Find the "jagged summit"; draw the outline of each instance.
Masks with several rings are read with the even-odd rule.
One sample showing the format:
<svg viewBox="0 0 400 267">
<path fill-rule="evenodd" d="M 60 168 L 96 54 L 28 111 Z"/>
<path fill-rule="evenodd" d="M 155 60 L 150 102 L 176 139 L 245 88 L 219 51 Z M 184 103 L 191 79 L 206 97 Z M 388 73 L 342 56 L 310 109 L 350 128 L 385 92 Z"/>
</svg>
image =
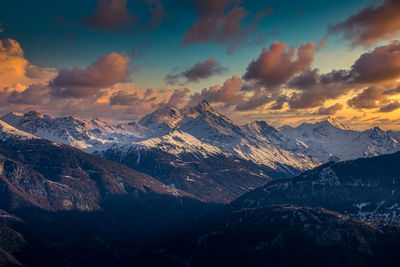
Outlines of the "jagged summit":
<svg viewBox="0 0 400 267">
<path fill-rule="evenodd" d="M 244 127 L 246 127 L 250 129 L 258 130 L 263 129 L 269 127 L 273 127 L 269 125 L 266 121 L 261 120 L 257 120 L 255 121 L 254 121 L 250 123 L 244 125 Z"/>
<path fill-rule="evenodd" d="M 336 119 L 335 118 L 328 116 L 330 117 L 328 117 L 324 120 L 321 122 L 327 122 L 337 128 L 344 130 L 350 130 L 350 128 L 346 126 Z"/>
<path fill-rule="evenodd" d="M 138 123 L 143 126 L 146 127 L 153 129 L 165 126 L 165 125 L 170 128 L 174 128 L 176 125 L 182 118 L 180 111 L 168 105 L 162 105 L 159 107 L 153 112 L 145 116 L 141 119 L 140 119 Z"/>
<path fill-rule="evenodd" d="M 228 154 L 270 167 L 276 170 L 283 170 L 293 174 L 291 168 L 298 170 L 308 169 L 333 159 L 344 160 L 396 152 L 400 150 L 400 133 L 382 131 L 378 128 L 374 128 L 364 131 L 351 130 L 334 118 L 328 117 L 318 122 L 310 123 L 304 123 L 296 127 L 284 126 L 277 130 L 265 121 L 259 120 L 240 126 L 216 111 L 212 107 L 206 100 L 202 100 L 195 107 L 187 107 L 181 110 L 167 105 L 162 105 L 139 121 L 115 125 L 98 118 L 87 121 L 72 117 L 50 117 L 35 111 L 30 111 L 25 114 L 17 113 L 10 113 L 3 116 L 3 120 L 8 124 L 20 130 L 51 141 L 71 145 L 89 152 L 96 151 L 105 151 L 111 146 L 132 146 L 136 143 L 170 134 L 173 129 L 186 133 L 203 143 L 213 145 Z"/>
<path fill-rule="evenodd" d="M 193 107 L 193 109 L 198 111 L 200 112 L 204 112 L 208 111 L 212 113 L 214 113 L 215 112 L 212 107 L 209 103 L 209 102 L 205 100 L 201 100 L 197 105 Z"/>
<path fill-rule="evenodd" d="M 307 130 L 324 129 L 328 130 L 332 128 L 334 129 L 347 130 L 351 130 L 351 128 L 346 126 L 336 119 L 332 117 L 329 116 L 322 120 L 315 122 L 312 123 L 308 122 L 304 122 L 299 125 L 295 127 L 294 127 L 287 125 L 280 127 L 280 129 L 284 131 L 296 129 L 301 130 Z"/>
<path fill-rule="evenodd" d="M 27 120 L 38 119 L 47 120 L 52 118 L 49 115 L 41 113 L 35 110 L 31 110 L 24 114 L 23 114 L 22 118 L 25 122 Z"/>
</svg>

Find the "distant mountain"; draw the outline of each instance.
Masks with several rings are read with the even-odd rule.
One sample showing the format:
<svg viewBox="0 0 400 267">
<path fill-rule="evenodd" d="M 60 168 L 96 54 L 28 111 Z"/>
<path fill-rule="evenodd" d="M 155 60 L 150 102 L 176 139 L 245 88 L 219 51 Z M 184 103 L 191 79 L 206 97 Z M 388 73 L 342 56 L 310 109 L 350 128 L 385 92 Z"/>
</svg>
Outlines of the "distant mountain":
<svg viewBox="0 0 400 267">
<path fill-rule="evenodd" d="M 378 228 L 362 221 L 320 208 L 308 208 L 280 205 L 262 208 L 236 211 L 210 218 L 203 223 L 171 234 L 139 254 L 135 261 L 141 262 L 140 266 L 383 266 L 396 266 L 398 262 L 395 255 L 398 250 L 399 235 L 393 233 L 390 229 Z"/>
<path fill-rule="evenodd" d="M 284 126 L 277 129 L 263 121 L 255 121 L 242 126 L 236 124 L 227 117 L 214 110 L 208 102 L 202 100 L 198 105 L 179 110 L 164 104 L 138 121 L 114 125 L 97 118 L 87 121 L 74 117 L 62 117 L 56 118 L 33 111 L 23 114 L 11 112 L 0 119 L 15 131 L 62 144 L 67 144 L 100 157 L 116 161 L 136 170 L 143 172 L 172 187 L 186 192 L 202 200 L 225 203 L 252 189 L 263 185 L 271 179 L 292 177 L 330 161 L 337 161 L 381 155 L 400 151 L 400 134 L 375 128 L 360 132 L 349 129 L 336 120 L 331 118 L 312 124 L 304 123 L 296 127 Z"/>
<path fill-rule="evenodd" d="M 304 145 L 304 152 L 311 157 L 318 158 L 321 162 L 325 163 L 331 160 L 348 160 L 363 157 L 369 157 L 392 153 L 396 152 L 400 150 L 399 136 L 397 136 L 390 131 L 384 131 L 377 127 L 360 132 L 352 130 L 344 126 L 332 118 L 327 119 L 313 124 L 309 123 L 304 123 L 295 128 L 288 126 L 283 126 L 280 130 L 281 134 Z"/>
<path fill-rule="evenodd" d="M 237 125 L 225 116 L 215 111 L 207 101 L 201 101 L 197 106 L 180 110 L 166 105 L 161 106 L 153 112 L 145 116 L 137 122 L 133 122 L 113 125 L 98 118 L 89 121 L 85 121 L 74 117 L 65 117 L 53 118 L 47 115 L 32 111 L 25 114 L 15 113 L 8 113 L 0 119 L 17 129 L 54 142 L 71 145 L 88 152 L 102 152 L 112 147 L 114 151 L 117 146 L 125 147 L 133 143 L 133 148 L 137 143 L 149 139 L 165 136 L 176 129 L 189 134 L 203 143 L 217 147 L 222 151 L 238 158 L 251 161 L 257 164 L 266 166 L 285 176 L 291 176 L 332 160 L 346 160 L 392 153 L 400 150 L 400 133 L 391 131 L 384 131 L 379 128 L 373 128 L 362 132 L 353 130 L 345 126 L 335 119 L 330 117 L 317 123 L 304 123 L 296 127 L 286 126 L 276 129 L 263 121 L 257 121 L 241 126 Z"/>
<path fill-rule="evenodd" d="M 400 218 L 400 163 L 400 152 L 371 158 L 360 159 L 335 163 L 331 162 L 306 172 L 292 179 L 284 179 L 270 182 L 264 186 L 246 194 L 231 203 L 232 207 L 239 208 L 253 208 L 267 206 L 273 204 L 289 204 L 303 206 L 323 207 L 332 210 L 338 211 L 348 215 L 356 216 L 363 219 L 392 221 Z"/>
</svg>

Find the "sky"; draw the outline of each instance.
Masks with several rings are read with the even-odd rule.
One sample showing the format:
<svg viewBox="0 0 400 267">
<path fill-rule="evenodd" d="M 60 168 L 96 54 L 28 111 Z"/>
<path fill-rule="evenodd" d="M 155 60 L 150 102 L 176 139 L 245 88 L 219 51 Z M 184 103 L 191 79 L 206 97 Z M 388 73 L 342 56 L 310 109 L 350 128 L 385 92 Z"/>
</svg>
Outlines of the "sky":
<svg viewBox="0 0 400 267">
<path fill-rule="evenodd" d="M 296 125 L 305 121 L 312 122 L 331 116 L 356 129 L 364 129 L 376 126 L 386 129 L 400 130 L 400 0 L 354 0 L 317 1 L 199 0 L 90 0 L 85 1 L 13 0 L 3 1 L 0 11 L 0 114 L 16 111 L 36 110 L 56 116 L 71 115 L 86 118 L 100 117 L 112 121 L 134 121 L 162 105 L 170 105 L 177 108 L 191 106 L 204 99 L 210 102 L 216 109 L 239 123 L 245 123 L 255 120 L 265 120 L 276 127 L 286 124 Z"/>
</svg>

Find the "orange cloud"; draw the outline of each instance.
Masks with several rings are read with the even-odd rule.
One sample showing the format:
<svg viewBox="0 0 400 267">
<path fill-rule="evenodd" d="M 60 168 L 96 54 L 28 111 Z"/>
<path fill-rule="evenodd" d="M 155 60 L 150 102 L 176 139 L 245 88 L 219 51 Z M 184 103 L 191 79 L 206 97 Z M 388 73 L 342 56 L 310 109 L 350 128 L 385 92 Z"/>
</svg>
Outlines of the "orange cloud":
<svg viewBox="0 0 400 267">
<path fill-rule="evenodd" d="M 339 103 L 337 103 L 333 105 L 328 107 L 320 107 L 317 112 L 318 115 L 334 115 L 339 111 L 343 109 L 343 105 Z"/>
<path fill-rule="evenodd" d="M 379 109 L 379 112 L 387 113 L 392 112 L 400 108 L 400 102 L 398 101 L 394 101 L 384 106 Z"/>
<path fill-rule="evenodd" d="M 18 83 L 26 86 L 32 83 L 45 82 L 52 78 L 55 74 L 55 70 L 51 68 L 40 68 L 29 63 L 24 57 L 24 53 L 19 43 L 15 40 L 9 38 L 0 40 L 0 89 L 7 87 L 12 86 Z"/>
</svg>

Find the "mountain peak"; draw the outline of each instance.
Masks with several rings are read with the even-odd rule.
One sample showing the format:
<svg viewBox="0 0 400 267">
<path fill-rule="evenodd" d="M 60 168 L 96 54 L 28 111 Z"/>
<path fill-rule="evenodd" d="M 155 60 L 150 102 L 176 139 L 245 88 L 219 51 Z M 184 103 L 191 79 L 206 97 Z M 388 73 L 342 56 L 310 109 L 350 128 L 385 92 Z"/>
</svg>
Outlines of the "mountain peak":
<svg viewBox="0 0 400 267">
<path fill-rule="evenodd" d="M 321 121 L 322 123 L 324 122 L 328 123 L 333 126 L 340 129 L 345 130 L 349 130 L 350 128 L 344 125 L 336 119 L 332 117 L 328 116 L 325 120 Z"/>
<path fill-rule="evenodd" d="M 162 105 L 159 107 L 153 112 L 145 116 L 141 119 L 140 119 L 138 123 L 143 126 L 146 127 L 153 128 L 157 128 L 161 126 L 162 124 L 166 124 L 168 127 L 173 128 L 182 118 L 180 111 L 168 105 Z"/>
<path fill-rule="evenodd" d="M 169 105 L 161 105 L 153 112 L 157 114 L 168 115 L 166 114 L 173 115 L 178 114 L 179 112 L 178 110 Z"/>
<path fill-rule="evenodd" d="M 269 125 L 266 121 L 262 120 L 256 120 L 248 124 L 250 127 L 250 125 L 253 126 L 264 127 L 268 127 Z"/>
<path fill-rule="evenodd" d="M 212 107 L 208 102 L 209 101 L 203 100 L 202 100 L 194 107 L 192 108 L 200 112 L 204 112 L 208 111 L 214 113 L 214 111 Z"/>
<path fill-rule="evenodd" d="M 24 114 L 24 116 L 29 117 L 37 117 L 44 118 L 44 115 L 41 113 L 35 110 L 32 110 L 28 111 L 28 112 Z"/>
</svg>

